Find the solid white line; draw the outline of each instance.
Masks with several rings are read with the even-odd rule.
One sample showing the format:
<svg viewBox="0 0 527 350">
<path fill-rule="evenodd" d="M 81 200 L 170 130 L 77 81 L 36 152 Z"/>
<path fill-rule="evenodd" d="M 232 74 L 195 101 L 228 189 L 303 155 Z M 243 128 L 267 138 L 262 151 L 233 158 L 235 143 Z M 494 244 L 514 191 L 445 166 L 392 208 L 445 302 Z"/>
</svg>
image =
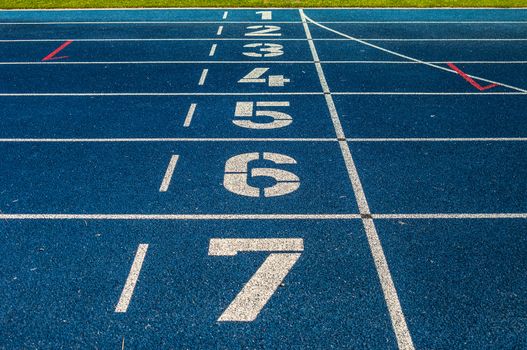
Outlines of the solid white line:
<svg viewBox="0 0 527 350">
<path fill-rule="evenodd" d="M 209 54 L 210 57 L 214 56 L 217 46 L 217 44 L 213 44 L 211 47 Z"/>
<path fill-rule="evenodd" d="M 39 214 L 0 214 L 0 220 L 343 220 L 362 219 L 361 214 L 250 214 L 64 214 L 43 213 Z M 409 214 L 401 213 L 399 214 L 370 214 L 373 219 L 391 220 L 402 219 L 527 219 L 527 213 L 445 213 Z"/>
<path fill-rule="evenodd" d="M 48 38 L 46 39 L 0 39 L 0 43 L 33 42 L 63 42 L 67 40 L 72 40 L 78 42 L 122 42 L 175 41 L 214 41 L 218 40 L 229 41 L 251 41 L 246 38 Z M 477 42 L 481 41 L 512 42 L 520 42 L 527 41 L 527 38 L 358 38 L 362 40 L 386 42 L 392 41 L 399 42 L 430 42 L 471 41 Z M 267 38 L 264 40 L 281 41 L 306 41 L 306 38 Z M 312 41 L 345 41 L 350 39 L 342 38 L 316 38 Z"/>
<path fill-rule="evenodd" d="M 125 313 L 127 310 L 130 302 L 133 295 L 136 284 L 139 276 L 146 253 L 149 245 L 147 244 L 139 244 L 136 254 L 134 259 L 128 276 L 124 287 L 117 305 L 114 312 L 121 313 Z"/>
<path fill-rule="evenodd" d="M 254 64 L 258 63 L 267 64 L 313 64 L 315 61 L 271 61 L 251 60 L 229 61 L 187 61 L 183 60 L 181 61 L 33 61 L 0 62 L 0 65 L 116 65 L 139 64 Z M 321 60 L 320 63 L 325 64 L 411 64 L 417 65 L 422 63 L 410 61 L 346 61 L 344 60 L 340 61 L 336 60 L 328 61 Z M 527 61 L 431 61 L 428 63 L 439 64 L 445 64 L 449 63 L 460 64 L 527 64 Z M 213 44 L 208 56 L 214 56 L 217 44 Z"/>
<path fill-rule="evenodd" d="M 222 34 L 223 30 L 223 26 L 219 26 L 217 31 L 216 35 L 219 36 Z"/>
<path fill-rule="evenodd" d="M 0 143 L 102 143 L 106 142 L 111 143 L 138 142 L 337 142 L 338 138 L 0 138 Z M 364 143 L 371 142 L 527 142 L 527 137 L 485 137 L 481 138 L 346 138 L 346 142 L 360 142 Z"/>
<path fill-rule="evenodd" d="M 164 10 L 178 12 L 176 11 L 203 10 L 237 10 L 241 9 L 252 10 L 298 10 L 298 7 L 218 7 L 150 7 L 146 8 L 128 7 L 119 7 L 117 8 L 56 8 L 40 9 L 36 8 L 30 9 L 0 9 L 0 12 L 16 13 L 17 12 L 53 12 L 57 11 L 64 12 L 89 11 L 141 11 Z M 485 11 L 492 10 L 502 10 L 506 12 L 516 10 L 527 10 L 527 7 L 440 7 L 429 7 L 425 8 L 419 7 L 396 7 L 392 8 L 380 7 L 315 7 L 307 9 L 310 11 L 327 10 L 363 10 L 375 12 L 379 10 L 384 11 L 388 9 L 391 10 L 407 10 L 420 12 L 424 11 L 425 12 L 432 10 L 454 10 L 458 12 L 477 10 L 481 10 Z"/>
<path fill-rule="evenodd" d="M 397 341 L 399 349 L 404 349 L 413 350 L 414 348 L 412 339 L 406 323 L 405 319 L 384 252 L 373 221 L 371 218 L 363 218 L 362 222 L 365 229 L 371 252 L 379 278 Z M 339 143 L 355 196 L 359 210 L 362 215 L 371 215 L 367 200 L 347 141 L 339 141 Z M 328 107 L 337 137 L 341 139 L 345 138 L 338 113 L 336 108 L 321 65 L 320 63 L 315 63 L 320 82 L 325 95 Z M 315 62 L 319 61 L 318 54 L 311 35 L 309 27 L 306 21 L 306 17 L 302 9 L 299 9 L 300 14 L 313 58 Z"/>
<path fill-rule="evenodd" d="M 224 20 L 226 20 L 228 16 L 228 11 L 225 11 L 222 18 Z"/>
<path fill-rule="evenodd" d="M 0 93 L 0 97 L 30 97 L 49 96 L 47 97 L 56 96 L 62 97 L 75 96 L 263 96 L 274 95 L 278 96 L 297 95 L 322 95 L 322 92 L 271 92 L 239 93 L 235 92 L 229 93 L 209 93 L 205 92 L 203 93 L 185 92 L 163 93 L 132 93 L 128 92 L 118 93 L 90 93 L 85 93 Z"/>
<path fill-rule="evenodd" d="M 527 141 L 527 137 L 509 138 L 494 138 L 489 138 L 347 138 L 346 141 L 351 142 L 523 142 Z"/>
<path fill-rule="evenodd" d="M 395 91 L 381 92 L 362 92 L 358 91 L 356 92 L 332 92 L 332 95 L 387 95 L 408 95 L 412 96 L 413 95 L 418 96 L 422 95 L 439 96 L 468 96 L 503 95 L 525 95 L 525 92 L 514 92 L 516 91 L 508 92 L 399 92 Z"/>
<path fill-rule="evenodd" d="M 118 25 L 125 24 L 153 24 L 151 25 L 160 24 L 214 24 L 219 23 L 238 24 L 269 23 L 268 20 L 264 21 L 217 21 L 213 20 L 207 21 L 168 21 L 170 20 L 162 21 L 153 20 L 151 21 L 145 20 L 141 21 L 71 21 L 25 22 L 0 22 L 0 25 L 85 25 L 103 25 L 114 24 Z M 328 24 L 358 24 L 362 25 L 367 24 L 449 24 L 467 24 L 471 25 L 478 24 L 527 24 L 527 21 L 319 21 L 319 23 Z M 303 23 L 300 21 L 273 21 L 272 24 L 298 24 Z"/>
<path fill-rule="evenodd" d="M 197 105 L 196 103 L 192 103 L 190 106 L 183 124 L 184 127 L 189 127 L 191 123 L 195 110 Z"/>
<path fill-rule="evenodd" d="M 165 192 L 168 190 L 173 174 L 174 171 L 176 167 L 178 159 L 179 159 L 179 155 L 172 155 L 167 168 L 160 187 L 159 190 L 161 192 Z"/>
<path fill-rule="evenodd" d="M 201 86 L 204 85 L 208 72 L 208 69 L 203 69 L 198 84 L 199 85 Z"/>
<path fill-rule="evenodd" d="M 350 40 L 358 42 L 362 44 L 376 49 L 383 52 L 412 61 L 434 68 L 444 71 L 452 73 L 457 75 L 458 74 L 455 70 L 434 64 L 424 61 L 390 50 L 384 48 L 354 37 L 348 35 L 338 31 L 330 28 L 312 20 L 312 19 L 307 16 L 304 17 L 313 24 L 319 27 L 327 30 Z M 497 84 L 507 88 L 525 93 L 527 93 L 527 90 L 521 88 L 506 84 L 484 78 L 478 76 L 467 74 L 470 78 L 477 79 L 489 83 Z"/>
<path fill-rule="evenodd" d="M 107 142 L 177 142 L 335 142 L 338 140 L 334 138 L 0 138 L 0 143 L 6 142 L 21 143 L 72 143 Z"/>
</svg>

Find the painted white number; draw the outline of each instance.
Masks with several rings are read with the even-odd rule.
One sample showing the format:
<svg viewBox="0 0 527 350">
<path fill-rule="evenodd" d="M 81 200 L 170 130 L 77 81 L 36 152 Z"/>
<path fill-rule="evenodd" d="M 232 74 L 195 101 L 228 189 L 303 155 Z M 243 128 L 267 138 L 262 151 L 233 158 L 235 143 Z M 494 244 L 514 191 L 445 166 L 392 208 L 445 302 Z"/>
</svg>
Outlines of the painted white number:
<svg viewBox="0 0 527 350">
<path fill-rule="evenodd" d="M 260 14 L 262 20 L 271 20 L 272 18 L 272 11 L 257 11 L 256 14 Z"/>
<path fill-rule="evenodd" d="M 264 197 L 272 197 L 285 195 L 296 191 L 300 185 L 300 181 L 298 177 L 291 172 L 285 170 L 273 168 L 251 168 L 251 177 L 270 177 L 277 181 L 275 185 L 261 189 L 257 187 L 251 186 L 248 183 L 249 172 L 248 167 L 249 162 L 260 159 L 260 154 L 256 152 L 237 155 L 228 159 L 225 165 L 224 183 L 224 187 L 229 191 L 239 195 L 251 197 L 259 197 L 263 194 Z M 296 164 L 296 160 L 288 156 L 275 153 L 263 152 L 263 159 L 270 161 L 276 164 Z"/>
<path fill-rule="evenodd" d="M 260 312 L 275 292 L 286 276 L 299 258 L 304 248 L 303 239 L 299 238 L 253 239 L 230 239 L 212 238 L 209 243 L 209 250 L 208 254 L 211 256 L 235 256 L 239 252 L 245 252 L 268 251 L 272 252 L 241 290 L 223 313 L 219 316 L 218 321 L 226 321 L 249 322 L 254 321 Z M 288 252 L 286 253 L 273 253 L 275 252 Z"/>
<path fill-rule="evenodd" d="M 282 29 L 278 26 L 270 25 L 256 25 L 252 26 L 249 26 L 245 29 L 250 30 L 252 31 L 247 33 L 246 32 L 245 36 L 281 36 L 281 33 L 278 32 Z"/>
<path fill-rule="evenodd" d="M 273 87 L 283 87 L 285 84 L 290 82 L 290 79 L 286 78 L 282 75 L 269 75 L 267 79 L 263 77 L 265 73 L 270 69 L 268 68 L 255 68 L 241 79 L 237 83 L 268 83 L 268 86 Z"/>
<path fill-rule="evenodd" d="M 257 122 L 247 119 L 238 119 L 232 120 L 234 124 L 240 127 L 252 129 L 274 129 L 284 127 L 290 125 L 292 122 L 292 117 L 286 113 L 282 112 L 267 110 L 260 110 L 254 111 L 255 102 L 236 102 L 235 116 L 239 118 L 250 118 L 254 116 L 259 117 L 268 117 L 272 118 L 272 121 L 266 122 Z M 262 101 L 260 102 L 256 102 L 256 107 L 289 107 L 290 103 L 287 101 Z"/>
<path fill-rule="evenodd" d="M 246 51 L 242 54 L 249 57 L 275 57 L 280 56 L 284 54 L 283 50 L 283 46 L 279 44 L 269 43 L 252 43 L 244 45 L 244 48 L 257 48 L 258 52 Z"/>
</svg>

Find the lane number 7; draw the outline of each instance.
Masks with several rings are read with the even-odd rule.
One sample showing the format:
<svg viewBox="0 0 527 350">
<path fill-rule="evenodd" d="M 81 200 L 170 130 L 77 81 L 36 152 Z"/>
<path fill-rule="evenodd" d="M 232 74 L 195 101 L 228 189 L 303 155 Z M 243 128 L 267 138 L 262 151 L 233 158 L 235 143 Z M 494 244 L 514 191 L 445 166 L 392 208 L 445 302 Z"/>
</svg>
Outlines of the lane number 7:
<svg viewBox="0 0 527 350">
<path fill-rule="evenodd" d="M 208 254 L 211 256 L 235 256 L 239 252 L 252 252 L 267 251 L 272 252 L 245 285 L 235 298 L 220 316 L 217 321 L 251 322 L 255 320 L 262 309 L 270 299 L 291 269 L 299 258 L 304 248 L 303 239 L 299 238 L 272 238 L 234 239 L 212 238 L 209 243 L 209 250 Z"/>
</svg>

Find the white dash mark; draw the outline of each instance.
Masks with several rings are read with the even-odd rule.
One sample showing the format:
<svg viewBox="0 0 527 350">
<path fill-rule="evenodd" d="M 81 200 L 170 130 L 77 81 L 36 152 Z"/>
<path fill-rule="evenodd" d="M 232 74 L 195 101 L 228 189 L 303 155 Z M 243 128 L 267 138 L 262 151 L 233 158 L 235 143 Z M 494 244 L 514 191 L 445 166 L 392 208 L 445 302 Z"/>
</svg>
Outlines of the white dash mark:
<svg viewBox="0 0 527 350">
<path fill-rule="evenodd" d="M 185 127 L 189 127 L 191 123 L 195 110 L 197 105 L 196 103 L 192 103 L 190 106 L 183 125 Z"/>
<path fill-rule="evenodd" d="M 200 77 L 198 85 L 202 86 L 203 85 L 204 85 L 208 72 L 208 69 L 203 69 L 202 73 Z"/>
<path fill-rule="evenodd" d="M 166 171 L 159 190 L 161 192 L 165 192 L 168 190 L 171 180 L 174 171 L 179 157 L 179 155 L 172 155 L 171 159 L 170 160 Z"/>
<path fill-rule="evenodd" d="M 209 54 L 210 57 L 214 56 L 217 46 L 217 44 L 213 44 L 211 47 Z"/>
<path fill-rule="evenodd" d="M 219 26 L 217 31 L 216 35 L 219 36 L 222 34 L 223 30 L 223 26 Z"/>
<path fill-rule="evenodd" d="M 223 14 L 222 20 L 223 18 L 223 20 L 227 19 L 228 15 L 228 11 L 225 11 Z"/>
<path fill-rule="evenodd" d="M 143 263 L 148 248 L 148 244 L 139 244 L 134 260 L 124 287 L 122 292 L 118 303 L 115 309 L 115 312 L 120 313 L 124 313 L 126 312 L 133 294 Z"/>
</svg>

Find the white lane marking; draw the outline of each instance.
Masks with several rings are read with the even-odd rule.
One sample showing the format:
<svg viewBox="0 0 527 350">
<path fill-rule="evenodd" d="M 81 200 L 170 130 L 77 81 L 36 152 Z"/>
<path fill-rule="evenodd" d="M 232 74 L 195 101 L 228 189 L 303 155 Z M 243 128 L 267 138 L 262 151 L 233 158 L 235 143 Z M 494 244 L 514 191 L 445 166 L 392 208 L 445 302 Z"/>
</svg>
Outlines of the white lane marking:
<svg viewBox="0 0 527 350">
<path fill-rule="evenodd" d="M 68 96 L 257 96 L 280 95 L 322 95 L 324 92 L 260 92 L 250 93 L 246 92 L 214 93 L 215 92 L 207 93 L 182 92 L 166 93 L 135 93 L 131 92 L 115 93 L 90 93 L 85 93 L 0 93 L 0 97 L 20 97 L 27 96 L 31 97 L 46 96 L 59 96 L 63 97 Z"/>
<path fill-rule="evenodd" d="M 94 11 L 120 11 L 124 10 L 131 11 L 144 11 L 146 12 L 160 9 L 169 11 L 178 11 L 185 10 L 189 11 L 204 10 L 216 10 L 220 9 L 233 10 L 238 10 L 243 9 L 252 10 L 255 8 L 249 7 L 224 7 L 220 8 L 216 7 L 183 7 L 179 8 L 171 7 L 160 7 L 138 8 L 123 7 L 121 8 L 66 8 L 44 9 L 38 9 L 39 12 L 49 12 Z M 503 12 L 509 12 L 513 10 L 527 10 L 527 7 L 519 7 L 469 7 L 451 7 L 439 8 L 435 7 L 425 8 L 406 7 L 390 8 L 390 11 L 395 10 L 413 11 L 422 12 L 442 10 L 456 10 L 454 12 L 459 12 L 477 10 L 489 11 L 490 9 L 495 10 L 503 10 Z M 319 7 L 316 10 L 367 10 L 386 10 L 386 7 Z M 0 9 L 0 12 L 7 12 L 11 13 L 22 12 L 32 12 L 36 9 Z M 279 10 L 298 10 L 298 7 L 266 7 L 266 9 Z"/>
<path fill-rule="evenodd" d="M 214 24 L 218 23 L 241 24 L 253 24 L 266 23 L 261 21 L 224 21 L 227 19 L 228 11 L 224 12 L 224 13 L 221 21 L 137 21 L 72 21 L 26 22 L 0 22 L 0 25 L 77 25 L 85 25 L 132 24 L 137 24 L 146 25 L 150 24 L 154 25 L 159 24 Z M 319 21 L 319 23 L 328 24 L 412 24 L 465 24 L 469 25 L 480 24 L 527 24 L 527 21 Z M 303 23 L 300 21 L 273 21 L 272 24 L 298 24 Z"/>
<path fill-rule="evenodd" d="M 202 73 L 199 80 L 198 85 L 202 86 L 203 85 L 204 85 L 208 72 L 208 69 L 203 69 Z"/>
<path fill-rule="evenodd" d="M 338 31 L 330 28 L 312 20 L 312 19 L 304 15 L 305 19 L 311 23 L 319 27 L 336 34 L 348 39 L 376 49 L 383 52 L 412 61 L 434 68 L 451 73 L 458 74 L 455 70 L 448 68 L 424 61 L 405 55 L 399 53 L 370 43 L 361 39 L 356 38 Z M 527 93 L 527 90 L 514 86 L 502 83 L 473 75 L 468 75 L 469 77 L 483 81 L 489 83 L 497 84 L 504 87 L 514 90 L 522 92 Z"/>
<path fill-rule="evenodd" d="M 188 61 L 183 60 L 179 61 L 40 61 L 32 62 L 28 61 L 4 62 L 0 62 L 0 65 L 99 65 L 156 64 L 258 64 L 313 64 L 315 61 L 251 61 L 247 60 L 227 61 Z M 422 63 L 410 61 L 344 61 L 346 60 L 327 61 L 321 60 L 320 63 L 325 64 L 403 64 L 414 65 Z M 527 64 L 527 61 L 442 61 L 431 61 L 428 63 L 439 64 L 445 64 L 449 63 L 460 64 Z M 216 50 L 217 44 L 212 44 L 209 56 L 214 56 Z"/>
<path fill-rule="evenodd" d="M 78 42 L 107 42 L 120 41 L 124 42 L 147 41 L 212 41 L 218 40 L 229 41 L 247 41 L 250 39 L 244 38 L 49 38 L 45 39 L 0 39 L 0 43 L 23 42 L 63 42 L 67 40 L 72 40 Z M 518 42 L 527 41 L 527 38 L 358 38 L 361 40 L 378 41 L 415 42 L 428 42 L 443 41 L 447 42 L 452 41 L 473 41 L 475 42 L 482 41 L 513 42 L 520 41 Z M 266 38 L 265 41 L 306 41 L 306 38 Z M 312 41 L 345 41 L 350 39 L 344 38 L 316 38 Z"/>
<path fill-rule="evenodd" d="M 38 214 L 0 214 L 0 220 L 343 220 L 362 219 L 361 214 L 338 214 L 334 213 L 320 214 L 63 214 L 42 213 Z M 382 219 L 386 220 L 397 219 L 527 219 L 527 213 L 414 213 L 410 214 L 402 213 L 397 214 L 371 214 L 372 219 Z"/>
<path fill-rule="evenodd" d="M 334 138 L 10 138 L 2 138 L 0 142 L 8 142 L 21 143 L 25 142 L 46 143 L 73 143 L 77 142 L 81 143 L 88 142 L 335 142 L 338 140 Z"/>
<path fill-rule="evenodd" d="M 134 291 L 142 266 L 149 244 L 139 244 L 136 254 L 134 259 L 128 276 L 117 305 L 114 312 L 121 313 L 125 313 L 127 310 L 130 302 L 133 295 Z"/>
<path fill-rule="evenodd" d="M 0 143 L 66 143 L 111 142 L 119 143 L 122 142 L 338 142 L 337 138 L 0 138 Z M 346 138 L 347 142 L 446 142 L 523 142 L 527 141 L 527 137 L 504 137 L 502 138 L 484 137 L 482 138 Z"/>
<path fill-rule="evenodd" d="M 191 123 L 195 110 L 197 105 L 196 103 L 192 103 L 190 106 L 183 124 L 184 127 L 189 127 Z"/>
<path fill-rule="evenodd" d="M 167 168 L 160 187 L 159 190 L 161 192 L 165 192 L 168 190 L 173 174 L 174 171 L 176 167 L 178 159 L 179 159 L 179 155 L 172 155 Z"/>
<path fill-rule="evenodd" d="M 223 28 L 223 26 L 219 26 L 217 31 L 216 35 L 219 36 L 222 34 L 224 26 Z"/>
<path fill-rule="evenodd" d="M 209 54 L 210 57 L 214 56 L 217 46 L 217 44 L 213 44 L 211 47 Z M 455 63 L 454 61 L 453 63 Z"/>
<path fill-rule="evenodd" d="M 399 349 L 403 349 L 414 350 L 414 345 L 400 303 L 383 249 L 374 224 L 372 218 L 363 218 L 362 221 L 380 282 L 398 344 Z M 339 142 L 342 153 L 356 199 L 359 210 L 362 215 L 371 215 L 367 201 L 348 143 L 344 140 Z M 328 107 L 337 137 L 343 140 L 345 137 L 337 111 L 321 65 L 320 63 L 315 63 L 320 82 L 325 95 Z M 319 62 L 319 57 L 310 32 L 303 9 L 299 9 L 299 11 L 312 55 L 315 62 Z"/>
</svg>

